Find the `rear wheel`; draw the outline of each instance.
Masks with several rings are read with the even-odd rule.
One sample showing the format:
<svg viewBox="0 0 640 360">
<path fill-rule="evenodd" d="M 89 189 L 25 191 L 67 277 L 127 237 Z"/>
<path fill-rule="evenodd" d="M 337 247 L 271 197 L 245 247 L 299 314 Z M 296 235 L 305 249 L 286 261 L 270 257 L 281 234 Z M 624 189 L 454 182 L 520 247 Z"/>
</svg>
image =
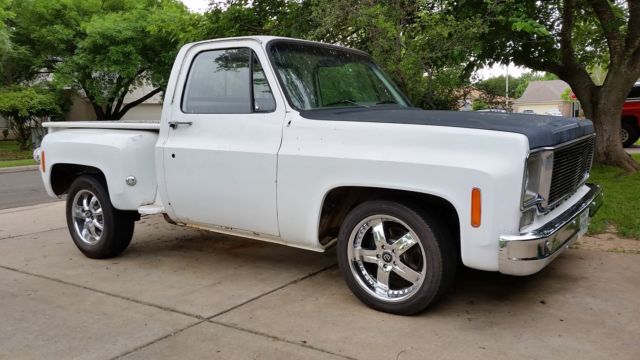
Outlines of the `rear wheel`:
<svg viewBox="0 0 640 360">
<path fill-rule="evenodd" d="M 632 123 L 625 121 L 623 121 L 621 125 L 621 136 L 624 147 L 629 147 L 633 145 L 640 137 L 640 132 L 636 126 Z"/>
<path fill-rule="evenodd" d="M 425 213 L 419 212 L 402 204 L 388 201 L 371 201 L 359 205 L 348 214 L 341 228 L 338 239 L 338 261 L 343 278 L 354 294 L 363 302 L 374 309 L 395 314 L 409 315 L 422 311 L 439 299 L 450 286 L 457 266 L 454 243 L 442 223 Z"/>
<path fill-rule="evenodd" d="M 105 186 L 94 177 L 85 175 L 77 178 L 71 185 L 67 199 L 66 208 L 67 223 L 72 239 L 80 251 L 87 257 L 99 259 L 108 258 L 116 256 L 126 249 L 130 243 L 133 233 L 136 217 L 134 212 L 117 210 L 112 206 Z"/>
</svg>

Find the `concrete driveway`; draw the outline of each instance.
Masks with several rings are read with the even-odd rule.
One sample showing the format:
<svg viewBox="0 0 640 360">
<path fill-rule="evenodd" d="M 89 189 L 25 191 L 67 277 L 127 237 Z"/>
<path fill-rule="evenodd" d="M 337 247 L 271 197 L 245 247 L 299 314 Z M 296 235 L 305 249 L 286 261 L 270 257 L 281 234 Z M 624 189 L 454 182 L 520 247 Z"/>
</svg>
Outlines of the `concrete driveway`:
<svg viewBox="0 0 640 360">
<path fill-rule="evenodd" d="M 462 269 L 452 292 L 438 306 L 417 317 L 401 317 L 375 312 L 360 304 L 342 282 L 332 254 L 319 254 L 286 247 L 175 227 L 165 223 L 160 217 L 149 217 L 138 223 L 132 246 L 119 258 L 104 261 L 86 259 L 77 251 L 66 231 L 62 202 L 0 211 L 0 359 L 60 358 L 105 359 L 115 358 L 316 359 L 636 359 L 640 358 L 640 256 L 585 250 L 570 250 L 539 275 L 519 278 Z"/>
</svg>

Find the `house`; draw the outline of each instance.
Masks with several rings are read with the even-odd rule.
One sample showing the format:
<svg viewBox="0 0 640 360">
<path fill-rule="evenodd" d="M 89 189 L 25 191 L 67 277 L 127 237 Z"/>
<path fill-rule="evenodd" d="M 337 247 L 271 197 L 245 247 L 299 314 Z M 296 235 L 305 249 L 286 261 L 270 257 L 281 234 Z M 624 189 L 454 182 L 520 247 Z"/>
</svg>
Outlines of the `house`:
<svg viewBox="0 0 640 360">
<path fill-rule="evenodd" d="M 459 98 L 456 109 L 459 111 L 473 111 L 475 101 L 479 101 L 483 102 L 487 109 L 496 110 L 507 110 L 506 108 L 508 99 L 503 96 L 497 96 L 488 94 L 473 87 L 463 87 L 456 93 Z"/>
<path fill-rule="evenodd" d="M 548 80 L 544 81 L 530 81 L 522 96 L 514 101 L 514 112 L 522 113 L 531 111 L 536 114 L 561 114 L 564 116 L 576 116 L 579 109 L 576 109 L 577 103 L 562 99 L 562 94 L 566 92 L 570 87 L 567 83 L 561 80 Z"/>
<path fill-rule="evenodd" d="M 121 120 L 159 120 L 161 115 L 163 100 L 161 94 L 156 94 L 151 98 L 129 110 Z M 70 121 L 96 120 L 96 115 L 88 99 L 80 94 L 74 93 L 71 97 L 71 107 L 65 116 L 65 120 Z M 137 100 L 154 89 L 148 86 L 144 86 L 134 90 L 125 96 L 124 105 Z"/>
</svg>

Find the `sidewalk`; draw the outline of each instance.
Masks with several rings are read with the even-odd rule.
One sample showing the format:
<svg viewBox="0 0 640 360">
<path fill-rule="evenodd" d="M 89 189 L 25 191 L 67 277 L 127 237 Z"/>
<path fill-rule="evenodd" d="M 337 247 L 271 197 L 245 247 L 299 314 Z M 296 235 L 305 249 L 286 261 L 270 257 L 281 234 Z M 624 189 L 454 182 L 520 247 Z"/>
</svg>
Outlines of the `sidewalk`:
<svg viewBox="0 0 640 360">
<path fill-rule="evenodd" d="M 522 278 L 462 269 L 453 290 L 438 306 L 417 317 L 401 317 L 376 312 L 359 303 L 343 284 L 335 264 L 334 256 L 171 226 L 155 215 L 138 222 L 132 245 L 120 258 L 99 261 L 84 258 L 69 239 L 64 218 L 64 202 L 0 211 L 0 335 L 0 358 L 162 359 L 181 358 L 250 359 L 461 359 L 466 358 L 521 359 L 637 359 L 640 354 L 640 323 L 638 274 L 640 270 L 640 256 L 584 250 L 570 250 L 539 275 Z"/>
</svg>

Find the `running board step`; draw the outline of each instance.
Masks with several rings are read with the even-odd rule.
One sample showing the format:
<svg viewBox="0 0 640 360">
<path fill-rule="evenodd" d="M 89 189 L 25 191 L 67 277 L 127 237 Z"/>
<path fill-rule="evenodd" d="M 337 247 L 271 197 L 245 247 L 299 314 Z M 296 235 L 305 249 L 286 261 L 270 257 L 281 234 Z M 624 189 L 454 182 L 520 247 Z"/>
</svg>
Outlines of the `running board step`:
<svg viewBox="0 0 640 360">
<path fill-rule="evenodd" d="M 156 204 L 151 204 L 149 205 L 145 205 L 138 208 L 138 211 L 140 215 L 150 215 L 164 213 L 165 211 L 164 207 L 162 205 Z"/>
</svg>

